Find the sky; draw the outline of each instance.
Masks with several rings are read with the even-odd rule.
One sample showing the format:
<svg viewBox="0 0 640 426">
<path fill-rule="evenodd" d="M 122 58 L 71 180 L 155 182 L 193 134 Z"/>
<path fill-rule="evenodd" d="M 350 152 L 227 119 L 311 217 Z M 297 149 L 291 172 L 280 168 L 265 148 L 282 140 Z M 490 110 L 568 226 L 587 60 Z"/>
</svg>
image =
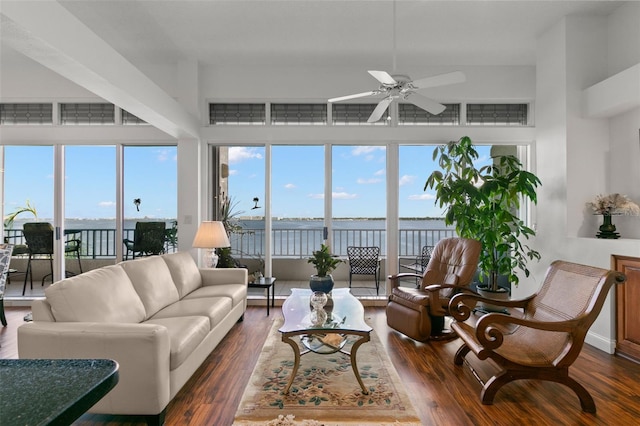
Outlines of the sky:
<svg viewBox="0 0 640 426">
<path fill-rule="evenodd" d="M 342 218 L 374 217 L 383 219 L 386 215 L 386 149 L 380 146 L 340 146 L 332 147 L 332 185 L 333 217 Z M 272 146 L 272 215 L 277 218 L 324 217 L 324 146 Z M 443 217 L 443 209 L 436 206 L 433 190 L 424 191 L 424 185 L 428 177 L 437 167 L 432 158 L 434 146 L 412 146 L 400 146 L 399 201 L 400 217 Z M 231 147 L 229 153 L 229 192 L 239 211 L 252 215 L 253 197 L 264 200 L 264 147 Z M 480 156 L 478 164 L 486 164 L 489 159 L 489 147 L 476 146 Z M 255 209 L 258 214 L 264 214 L 263 210 Z"/>
<path fill-rule="evenodd" d="M 340 146 L 332 147 L 332 188 L 333 216 L 341 218 L 384 218 L 386 214 L 386 149 L 380 146 Z M 125 219 L 175 218 L 177 214 L 177 148 L 168 146 L 137 147 L 125 147 L 124 156 Z M 272 146 L 272 213 L 276 218 L 324 217 L 324 146 Z M 66 146 L 65 154 L 66 217 L 88 219 L 115 218 L 115 146 Z M 5 176 L 4 197 L 6 214 L 26 205 L 27 200 L 37 209 L 39 219 L 53 218 L 53 146 L 6 146 L 5 151 Z M 433 190 L 424 191 L 425 181 L 436 166 L 432 159 L 433 146 L 400 146 L 399 203 L 400 217 L 443 217 L 443 210 L 435 205 Z M 265 186 L 265 149 L 261 147 L 231 147 L 229 151 L 229 194 L 236 205 L 236 210 L 246 215 L 264 216 Z M 489 156 L 489 147 L 476 146 L 481 156 L 479 163 L 487 163 Z M 253 209 L 255 196 L 259 198 L 258 209 Z M 137 210 L 134 199 L 141 200 Z"/>
<path fill-rule="evenodd" d="M 137 147 L 124 148 L 124 180 L 125 218 L 175 218 L 177 209 L 177 148 L 172 146 Z M 100 218 L 115 218 L 116 184 L 116 158 L 114 146 L 66 146 L 65 151 L 65 183 L 66 199 L 65 212 L 67 218 L 95 219 Z M 4 209 L 6 215 L 25 205 L 27 201 L 36 208 L 39 219 L 49 219 L 53 217 L 54 151 L 52 146 L 5 146 Z M 136 197 L 142 201 L 138 210 L 133 202 Z M 26 214 L 20 218 L 29 218 Z"/>
</svg>

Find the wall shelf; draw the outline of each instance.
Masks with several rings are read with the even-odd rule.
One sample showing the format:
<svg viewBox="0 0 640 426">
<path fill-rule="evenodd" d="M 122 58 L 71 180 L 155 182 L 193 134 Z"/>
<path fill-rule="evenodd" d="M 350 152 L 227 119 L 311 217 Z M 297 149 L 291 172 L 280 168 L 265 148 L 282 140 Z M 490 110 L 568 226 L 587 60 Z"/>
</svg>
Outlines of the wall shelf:
<svg viewBox="0 0 640 426">
<path fill-rule="evenodd" d="M 640 107 L 640 63 L 639 63 L 584 90 L 582 95 L 583 109 L 583 116 L 589 118 L 603 118 L 612 117 L 618 115 L 635 108 Z"/>
</svg>

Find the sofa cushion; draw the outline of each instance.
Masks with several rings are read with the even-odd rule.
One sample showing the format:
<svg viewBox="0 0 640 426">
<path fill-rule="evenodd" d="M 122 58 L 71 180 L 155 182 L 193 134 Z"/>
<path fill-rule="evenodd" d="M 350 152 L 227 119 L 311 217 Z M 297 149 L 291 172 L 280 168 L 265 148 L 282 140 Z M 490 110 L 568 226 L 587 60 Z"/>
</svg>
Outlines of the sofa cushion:
<svg viewBox="0 0 640 426">
<path fill-rule="evenodd" d="M 191 299 L 207 297 L 229 297 L 232 301 L 234 307 L 240 303 L 244 303 L 246 299 L 247 289 L 247 285 L 241 284 L 221 284 L 217 285 L 212 285 L 201 287 L 186 295 L 184 299 Z"/>
<path fill-rule="evenodd" d="M 191 354 L 205 338 L 210 331 L 208 318 L 201 316 L 180 316 L 182 317 L 164 318 L 155 318 L 145 321 L 144 324 L 154 324 L 166 327 L 168 331 L 170 342 L 170 369 L 173 370 L 181 365 Z"/>
<path fill-rule="evenodd" d="M 209 320 L 211 329 L 215 328 L 226 315 L 231 311 L 232 307 L 231 299 L 227 297 L 210 297 L 206 298 L 184 299 L 170 305 L 157 312 L 151 319 L 168 318 L 172 318 L 186 316 L 206 316 Z"/>
<path fill-rule="evenodd" d="M 137 323 L 145 320 L 145 307 L 124 270 L 118 264 L 97 269 L 57 282 L 45 289 L 46 300 L 50 304 L 52 314 L 57 322 L 90 322 Z"/>
<path fill-rule="evenodd" d="M 122 262 L 120 264 L 129 277 L 137 293 L 145 307 L 147 319 L 151 317 L 161 309 L 179 300 L 179 295 L 166 262 L 159 256 L 152 256 L 148 257 Z"/>
<path fill-rule="evenodd" d="M 196 289 L 202 286 L 202 282 L 200 272 L 198 267 L 191 255 L 187 252 L 180 252 L 163 255 L 162 257 L 169 268 L 174 283 L 179 293 L 179 297 L 182 298 Z"/>
</svg>

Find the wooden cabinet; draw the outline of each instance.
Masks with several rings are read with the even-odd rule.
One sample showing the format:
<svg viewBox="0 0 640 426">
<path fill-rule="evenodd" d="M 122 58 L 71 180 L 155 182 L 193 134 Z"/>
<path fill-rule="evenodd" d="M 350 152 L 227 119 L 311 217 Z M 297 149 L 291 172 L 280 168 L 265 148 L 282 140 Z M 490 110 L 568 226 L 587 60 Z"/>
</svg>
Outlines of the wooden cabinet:
<svg viewBox="0 0 640 426">
<path fill-rule="evenodd" d="M 616 347 L 616 353 L 620 355 L 634 360 L 640 363 L 640 258 L 636 258 L 623 256 L 614 256 L 614 268 L 626 275 L 627 281 L 621 285 L 616 285 L 616 307 L 617 327 L 616 336 L 617 340 Z"/>
</svg>

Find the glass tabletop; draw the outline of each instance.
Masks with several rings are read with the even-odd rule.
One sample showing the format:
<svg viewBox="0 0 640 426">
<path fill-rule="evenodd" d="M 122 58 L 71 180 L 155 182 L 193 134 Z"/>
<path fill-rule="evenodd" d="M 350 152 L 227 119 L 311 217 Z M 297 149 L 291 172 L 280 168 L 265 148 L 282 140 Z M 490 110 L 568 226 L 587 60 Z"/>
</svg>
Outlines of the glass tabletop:
<svg viewBox="0 0 640 426">
<path fill-rule="evenodd" d="M 320 315 L 311 308 L 310 299 L 313 292 L 309 289 L 293 288 L 290 295 L 284 302 L 282 307 L 284 319 L 284 323 L 279 331 L 283 333 L 292 333 L 308 331 L 321 332 L 345 332 L 349 331 L 360 332 L 369 332 L 373 329 L 364 322 L 364 308 L 360 301 L 351 294 L 348 288 L 334 289 L 328 301 L 323 310 L 324 314 Z"/>
</svg>

